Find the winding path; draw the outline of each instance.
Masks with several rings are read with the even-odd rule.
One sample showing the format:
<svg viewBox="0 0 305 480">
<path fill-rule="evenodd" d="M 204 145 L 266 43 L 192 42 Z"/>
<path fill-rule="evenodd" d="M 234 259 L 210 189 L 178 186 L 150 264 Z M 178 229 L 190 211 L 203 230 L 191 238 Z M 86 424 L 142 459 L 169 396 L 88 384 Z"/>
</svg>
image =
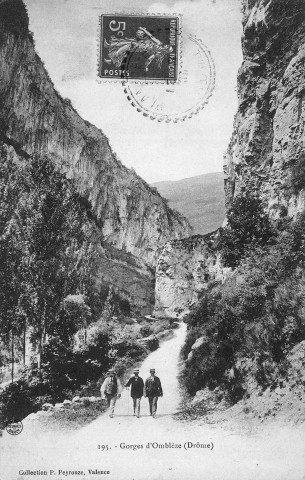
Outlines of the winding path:
<svg viewBox="0 0 305 480">
<path fill-rule="evenodd" d="M 172 339 L 164 342 L 158 350 L 150 354 L 140 369 L 140 375 L 145 378 L 148 374 L 150 368 L 154 367 L 163 384 L 164 396 L 159 399 L 157 419 L 150 418 L 147 399 L 143 399 L 141 405 L 141 419 L 134 418 L 128 391 L 124 390 L 122 397 L 117 403 L 113 420 L 106 414 L 101 415 L 98 419 L 74 433 L 36 433 L 33 424 L 25 420 L 23 432 L 15 438 L 5 434 L 1 440 L 0 480 L 42 479 L 53 480 L 75 479 L 80 480 L 106 479 L 111 480 L 282 480 L 305 480 L 305 460 L 304 429 L 275 427 L 261 430 L 256 434 L 251 436 L 224 429 L 219 425 L 193 424 L 180 423 L 174 420 L 172 415 L 177 409 L 179 402 L 179 394 L 177 376 L 179 369 L 179 352 L 185 338 L 186 326 L 182 324 Z M 22 475 L 23 470 L 40 470 L 47 471 L 47 475 Z M 59 469 L 65 471 L 83 470 L 84 475 L 64 474 L 57 474 Z M 88 470 L 110 471 L 110 474 L 90 474 Z M 193 443 L 194 447 L 187 449 L 183 448 L 186 442 Z M 102 450 L 99 446 L 105 445 L 108 450 Z M 210 448 L 197 447 L 210 444 Z M 182 448 L 172 448 L 180 444 Z M 54 470 L 56 474 L 50 474 L 50 470 Z"/>
</svg>

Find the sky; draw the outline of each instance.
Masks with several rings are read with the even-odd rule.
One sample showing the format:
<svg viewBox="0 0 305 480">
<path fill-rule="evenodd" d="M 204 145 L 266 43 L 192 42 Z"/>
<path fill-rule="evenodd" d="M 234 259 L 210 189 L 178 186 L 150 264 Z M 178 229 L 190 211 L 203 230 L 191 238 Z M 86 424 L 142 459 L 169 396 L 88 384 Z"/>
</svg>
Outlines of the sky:
<svg viewBox="0 0 305 480">
<path fill-rule="evenodd" d="M 82 117 L 94 124 L 106 134 L 114 151 L 127 167 L 132 168 L 149 183 L 165 180 L 177 180 L 203 174 L 222 170 L 223 156 L 229 142 L 233 127 L 233 118 L 237 109 L 236 78 L 242 60 L 241 45 L 241 8 L 239 0 L 164 0 L 160 2 L 147 0 L 25 0 L 30 18 L 30 29 L 34 34 L 36 50 L 42 59 L 57 89 L 64 98 L 69 98 L 76 109 Z M 102 13 L 165 13 L 182 15 L 182 28 L 200 38 L 210 51 L 215 65 L 216 79 L 214 92 L 207 105 L 194 117 L 183 122 L 173 123 L 159 123 L 146 118 L 130 105 L 120 83 L 97 83 L 98 18 Z"/>
</svg>

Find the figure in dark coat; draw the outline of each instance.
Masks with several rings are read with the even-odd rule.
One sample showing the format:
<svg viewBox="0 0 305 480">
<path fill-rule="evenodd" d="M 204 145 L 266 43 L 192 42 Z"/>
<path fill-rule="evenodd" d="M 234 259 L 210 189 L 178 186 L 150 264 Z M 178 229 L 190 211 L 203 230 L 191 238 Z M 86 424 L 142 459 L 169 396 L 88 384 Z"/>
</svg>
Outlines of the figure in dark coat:
<svg viewBox="0 0 305 480">
<path fill-rule="evenodd" d="M 140 416 L 140 402 L 143 395 L 144 384 L 143 380 L 139 375 L 139 369 L 134 369 L 134 376 L 129 379 L 125 386 L 127 389 L 130 385 L 131 387 L 131 392 L 130 394 L 133 400 L 134 415 L 136 415 L 138 419 Z"/>
<path fill-rule="evenodd" d="M 147 378 L 145 382 L 144 391 L 144 396 L 148 398 L 149 402 L 150 414 L 154 418 L 156 418 L 157 407 L 158 397 L 162 397 L 163 396 L 163 392 L 161 384 L 159 377 L 155 376 L 155 369 L 150 369 L 150 377 Z"/>
</svg>

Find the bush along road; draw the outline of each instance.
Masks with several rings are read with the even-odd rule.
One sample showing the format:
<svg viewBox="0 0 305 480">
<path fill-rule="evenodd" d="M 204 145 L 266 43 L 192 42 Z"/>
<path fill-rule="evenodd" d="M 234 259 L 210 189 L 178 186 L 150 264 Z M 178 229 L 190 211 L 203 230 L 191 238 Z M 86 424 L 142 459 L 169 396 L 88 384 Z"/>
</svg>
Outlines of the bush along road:
<svg viewBox="0 0 305 480">
<path fill-rule="evenodd" d="M 178 379 L 179 369 L 181 368 L 180 351 L 185 339 L 186 327 L 183 323 L 171 339 L 162 343 L 161 347 L 149 355 L 140 367 L 140 375 L 145 379 L 149 374 L 149 369 L 153 367 L 161 380 L 164 392 L 158 403 L 157 419 L 153 419 L 149 414 L 148 401 L 144 397 L 141 402 L 141 418 L 133 416 L 129 391 L 124 390 L 121 399 L 117 401 L 114 418 L 109 418 L 107 411 L 85 427 L 72 431 L 68 429 L 56 432 L 48 427 L 47 422 L 40 423 L 31 416 L 24 420 L 22 433 L 15 437 L 5 432 L 1 440 L 2 453 L 0 462 L 1 466 L 1 476 L 7 480 L 28 478 L 26 471 L 43 471 L 48 473 L 42 475 L 36 474 L 36 478 L 66 478 L 67 472 L 73 472 L 74 478 L 106 478 L 104 472 L 109 472 L 106 477 L 115 480 L 126 479 L 146 480 L 150 479 L 183 480 L 190 478 L 197 480 L 204 478 L 211 480 L 222 478 L 226 480 L 241 478 L 245 480 L 274 480 L 303 479 L 305 460 L 303 442 L 304 431 L 301 427 L 292 429 L 281 425 L 270 427 L 265 426 L 253 434 L 233 431 L 233 426 L 228 421 L 225 426 L 205 424 L 204 420 L 188 423 L 175 421 L 174 415 L 177 411 L 181 400 Z M 56 474 L 49 474 L 52 469 Z"/>
</svg>

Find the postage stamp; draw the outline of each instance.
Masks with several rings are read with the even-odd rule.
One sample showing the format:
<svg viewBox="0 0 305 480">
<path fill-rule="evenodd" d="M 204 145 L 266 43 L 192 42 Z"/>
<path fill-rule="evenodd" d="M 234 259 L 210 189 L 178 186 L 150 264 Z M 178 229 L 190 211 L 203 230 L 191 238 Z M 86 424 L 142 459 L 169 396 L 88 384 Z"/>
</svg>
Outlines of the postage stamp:
<svg viewBox="0 0 305 480">
<path fill-rule="evenodd" d="M 98 75 L 100 79 L 121 79 L 150 81 L 167 83 L 177 81 L 179 70 L 179 17 L 175 16 L 106 14 L 100 16 L 100 35 Z"/>
</svg>

